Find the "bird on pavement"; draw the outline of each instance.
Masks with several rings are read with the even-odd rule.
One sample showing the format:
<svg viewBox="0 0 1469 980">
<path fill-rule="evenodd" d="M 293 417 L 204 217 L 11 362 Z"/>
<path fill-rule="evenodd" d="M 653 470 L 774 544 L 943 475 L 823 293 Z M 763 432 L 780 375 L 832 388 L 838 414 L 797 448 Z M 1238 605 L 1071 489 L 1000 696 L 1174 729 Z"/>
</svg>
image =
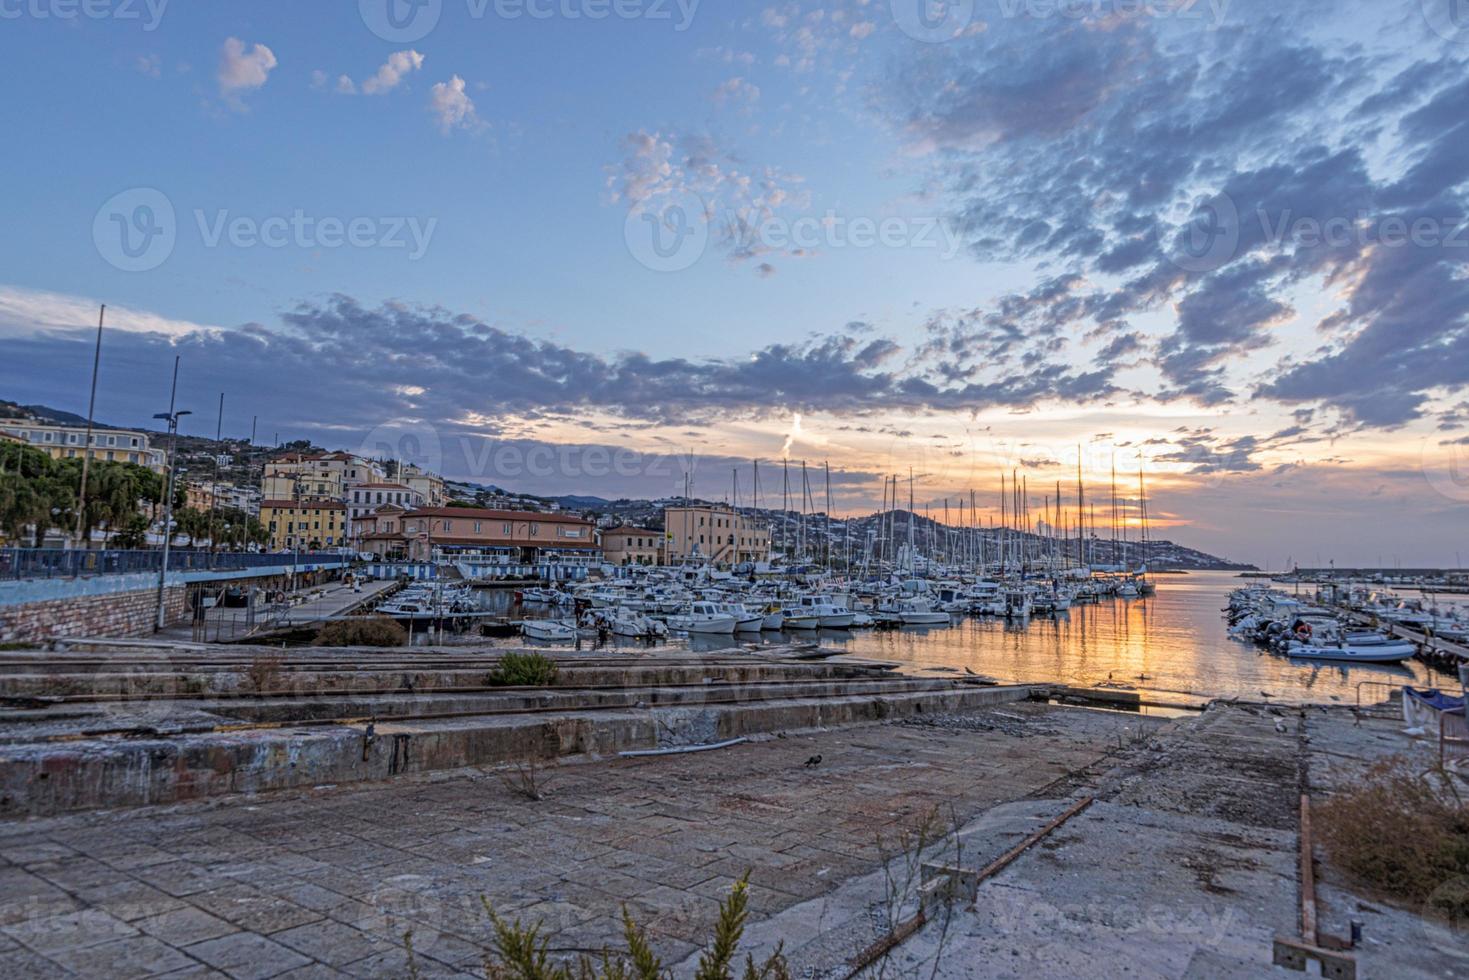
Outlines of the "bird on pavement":
<svg viewBox="0 0 1469 980">
<path fill-rule="evenodd" d="M 808 758 L 804 764 L 807 768 L 813 768 L 819 765 L 822 760 L 822 756 L 818 754 Z"/>
</svg>

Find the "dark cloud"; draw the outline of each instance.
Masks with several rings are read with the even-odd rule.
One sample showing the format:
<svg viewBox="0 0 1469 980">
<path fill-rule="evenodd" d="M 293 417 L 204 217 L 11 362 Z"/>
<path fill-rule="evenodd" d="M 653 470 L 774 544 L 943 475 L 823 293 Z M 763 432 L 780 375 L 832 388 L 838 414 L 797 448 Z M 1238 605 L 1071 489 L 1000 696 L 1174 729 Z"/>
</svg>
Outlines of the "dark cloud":
<svg viewBox="0 0 1469 980">
<path fill-rule="evenodd" d="M 1458 230 L 1469 210 L 1463 190 L 1469 178 L 1469 67 L 1455 46 L 1436 42 L 1371 49 L 1316 39 L 1322 6 L 1284 11 L 1275 4 L 1236 2 L 1219 30 L 1175 30 L 1151 17 L 1110 24 L 1012 19 L 968 40 L 937 46 L 898 68 L 878 103 L 893 126 L 926 153 L 977 256 L 987 260 L 1033 262 L 1048 272 L 1051 287 L 1003 298 L 998 309 L 932 333 L 929 353 L 951 357 L 946 373 L 962 378 L 970 361 L 985 357 L 1024 365 L 1045 338 L 1093 333 L 1102 324 L 1159 312 L 1173 319 L 1155 354 L 1167 386 L 1159 395 L 1216 406 L 1247 395 L 1310 407 L 1329 406 L 1351 425 L 1392 427 L 1419 417 L 1434 392 L 1469 387 L 1469 230 Z M 1317 325 L 1330 342 L 1310 355 L 1284 355 L 1270 375 L 1244 388 L 1228 379 L 1243 356 L 1272 344 L 1276 328 L 1296 314 L 1293 295 L 1326 288 L 1344 300 Z M 1199 199 L 1208 200 L 1225 244 L 1203 262 L 1184 250 L 1197 230 Z M 1436 227 L 1435 242 L 1385 243 L 1388 228 Z"/>
</svg>

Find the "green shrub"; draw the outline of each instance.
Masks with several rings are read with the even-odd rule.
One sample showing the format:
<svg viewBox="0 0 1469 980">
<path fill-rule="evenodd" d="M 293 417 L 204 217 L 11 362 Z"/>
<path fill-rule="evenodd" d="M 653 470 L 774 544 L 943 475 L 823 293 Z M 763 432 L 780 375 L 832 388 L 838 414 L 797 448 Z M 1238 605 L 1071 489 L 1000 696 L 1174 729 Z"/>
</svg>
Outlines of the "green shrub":
<svg viewBox="0 0 1469 980">
<path fill-rule="evenodd" d="M 542 654 L 533 652 L 527 653 L 507 652 L 502 656 L 498 668 L 489 675 L 489 684 L 501 686 L 548 686 L 555 683 L 559 671 L 554 660 Z"/>
<path fill-rule="evenodd" d="M 403 627 L 387 616 L 375 616 L 369 619 L 342 620 L 329 622 L 323 627 L 313 644 L 320 646 L 349 646 L 394 647 L 407 645 L 408 636 Z"/>
</svg>

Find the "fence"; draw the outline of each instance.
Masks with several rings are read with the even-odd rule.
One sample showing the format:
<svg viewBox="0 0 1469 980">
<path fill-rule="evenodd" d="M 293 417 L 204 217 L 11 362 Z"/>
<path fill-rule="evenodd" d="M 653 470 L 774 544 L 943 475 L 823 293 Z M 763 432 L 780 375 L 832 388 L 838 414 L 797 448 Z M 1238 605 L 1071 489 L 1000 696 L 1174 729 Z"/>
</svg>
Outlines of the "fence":
<svg viewBox="0 0 1469 980">
<path fill-rule="evenodd" d="M 92 576 L 159 571 L 163 556 L 162 550 L 118 550 L 3 548 L 0 552 L 0 579 L 23 579 Z M 171 549 L 168 556 L 168 571 L 226 571 L 278 566 L 335 564 L 343 565 L 352 562 L 352 557 L 333 552 L 269 553 L 235 552 L 214 552 L 192 549 Z"/>
</svg>

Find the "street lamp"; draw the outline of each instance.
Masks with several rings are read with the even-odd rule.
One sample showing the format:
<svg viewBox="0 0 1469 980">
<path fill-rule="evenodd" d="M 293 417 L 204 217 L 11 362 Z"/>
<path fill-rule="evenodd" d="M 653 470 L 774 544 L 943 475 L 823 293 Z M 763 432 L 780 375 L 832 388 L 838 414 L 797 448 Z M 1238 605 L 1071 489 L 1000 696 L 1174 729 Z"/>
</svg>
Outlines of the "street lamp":
<svg viewBox="0 0 1469 980">
<path fill-rule="evenodd" d="M 157 413 L 152 418 L 167 421 L 170 441 L 169 464 L 165 493 L 165 514 L 163 530 L 164 537 L 158 583 L 155 631 L 161 631 L 166 626 L 166 608 L 165 604 L 166 576 L 172 535 L 172 527 L 177 441 L 179 422 L 182 417 L 193 413 L 188 410 L 175 411 L 173 395 L 171 393 L 170 410 L 166 413 Z M 176 358 L 174 377 L 175 392 L 178 363 Z"/>
</svg>

